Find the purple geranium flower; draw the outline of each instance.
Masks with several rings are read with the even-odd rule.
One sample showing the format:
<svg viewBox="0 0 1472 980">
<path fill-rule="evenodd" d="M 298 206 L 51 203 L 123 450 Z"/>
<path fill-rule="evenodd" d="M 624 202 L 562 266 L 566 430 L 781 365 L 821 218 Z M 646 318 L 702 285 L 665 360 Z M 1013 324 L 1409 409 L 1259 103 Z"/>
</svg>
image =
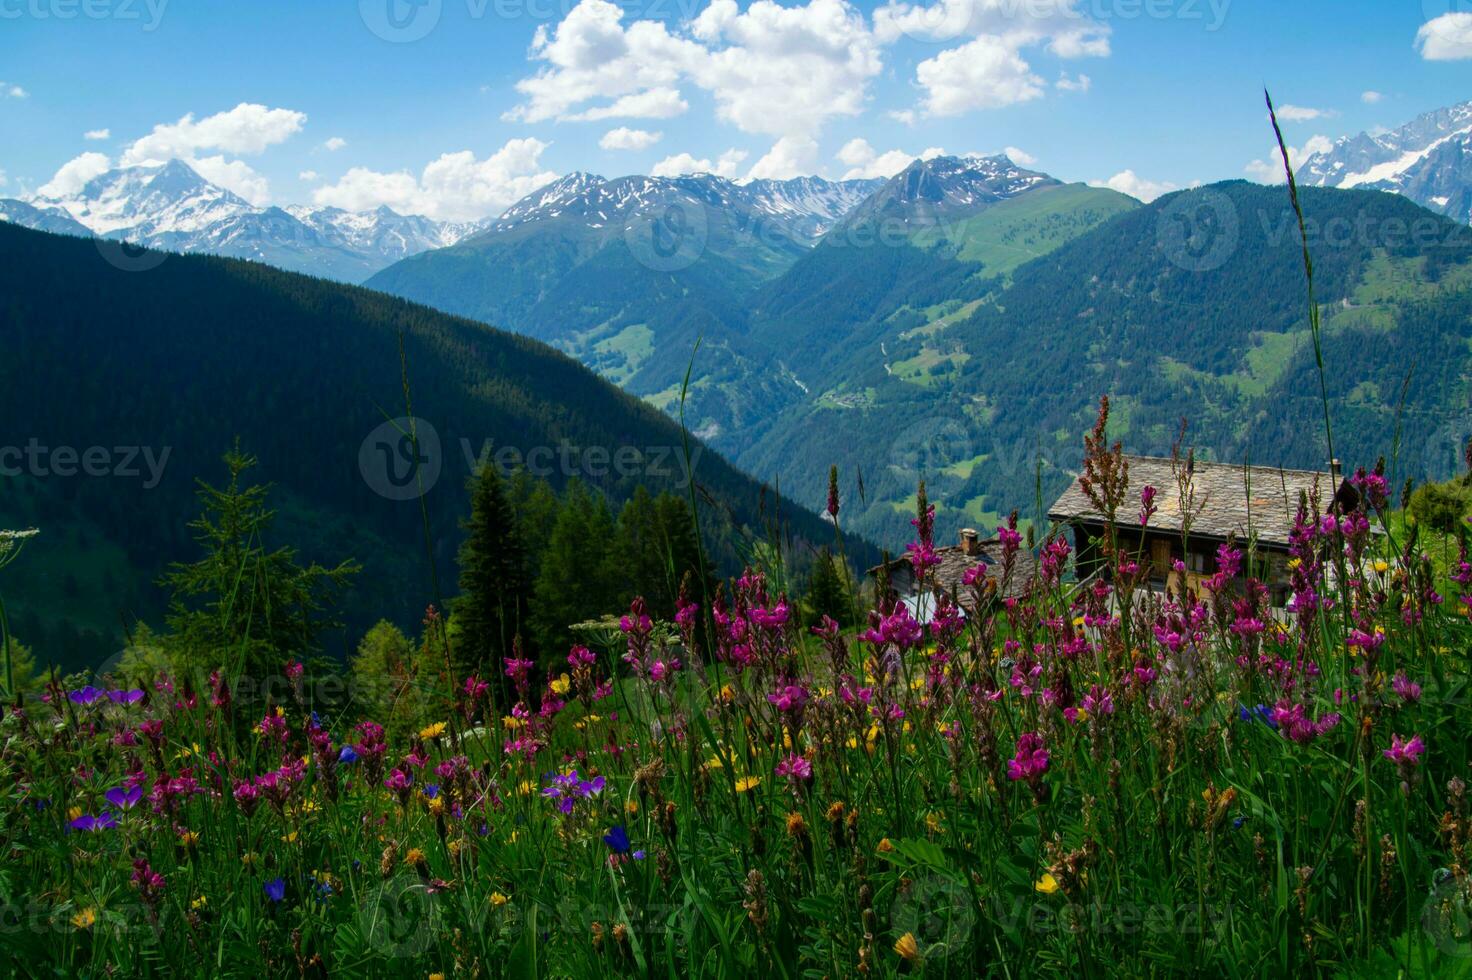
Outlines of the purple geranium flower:
<svg viewBox="0 0 1472 980">
<path fill-rule="evenodd" d="M 79 689 L 69 692 L 68 697 L 73 703 L 83 705 L 90 704 L 96 701 L 105 695 L 103 691 L 91 685 L 87 685 Z"/>
<path fill-rule="evenodd" d="M 117 704 L 130 705 L 142 700 L 144 696 L 144 691 L 140 689 L 131 689 L 127 690 L 111 690 L 107 692 L 107 697 Z"/>
<path fill-rule="evenodd" d="M 130 809 L 140 801 L 142 794 L 142 790 L 140 786 L 135 786 L 130 789 L 123 787 L 117 787 L 107 790 L 104 795 L 106 800 L 115 807 L 124 810 Z"/>
<path fill-rule="evenodd" d="M 70 821 L 69 826 L 73 829 L 88 832 L 95 832 L 116 827 L 116 821 L 113 815 L 106 810 L 96 816 L 87 814 Z"/>
</svg>

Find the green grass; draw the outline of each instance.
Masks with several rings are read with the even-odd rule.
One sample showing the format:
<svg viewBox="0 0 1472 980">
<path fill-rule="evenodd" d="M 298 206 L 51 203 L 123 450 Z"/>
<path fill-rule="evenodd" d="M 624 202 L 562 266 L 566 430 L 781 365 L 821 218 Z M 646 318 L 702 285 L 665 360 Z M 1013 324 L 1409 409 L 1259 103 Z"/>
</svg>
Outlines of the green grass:
<svg viewBox="0 0 1472 980">
<path fill-rule="evenodd" d="M 978 214 L 941 229 L 923 232 L 916 236 L 916 243 L 925 247 L 944 240 L 958 246 L 957 258 L 963 261 L 983 263 L 981 275 L 988 278 L 1006 275 L 1028 261 L 1047 254 L 1112 217 L 1138 207 L 1140 203 L 1115 191 L 1078 184 L 1044 188 L 999 202 Z"/>
</svg>

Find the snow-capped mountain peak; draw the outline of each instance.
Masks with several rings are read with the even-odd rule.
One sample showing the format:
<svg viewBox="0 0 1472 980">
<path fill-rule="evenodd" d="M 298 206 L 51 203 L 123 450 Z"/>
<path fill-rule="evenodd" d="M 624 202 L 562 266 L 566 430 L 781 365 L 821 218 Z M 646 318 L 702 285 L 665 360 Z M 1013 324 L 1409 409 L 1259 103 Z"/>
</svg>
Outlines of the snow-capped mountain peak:
<svg viewBox="0 0 1472 980">
<path fill-rule="evenodd" d="M 486 222 L 438 222 L 418 215 L 401 215 L 386 206 L 363 212 L 316 206 L 260 207 L 209 181 L 182 160 L 114 169 L 95 177 L 73 195 L 0 201 L 0 219 L 50 231 L 84 232 L 171 251 L 209 253 L 261 261 L 287 269 L 356 282 L 409 255 L 450 245 L 482 229 Z"/>
<path fill-rule="evenodd" d="M 1329 150 L 1310 156 L 1298 168 L 1297 179 L 1306 185 L 1345 188 L 1365 188 L 1400 193 L 1427 208 L 1462 222 L 1472 221 L 1472 100 L 1424 114 L 1394 131 L 1373 135 L 1366 133 L 1338 139 Z"/>
</svg>

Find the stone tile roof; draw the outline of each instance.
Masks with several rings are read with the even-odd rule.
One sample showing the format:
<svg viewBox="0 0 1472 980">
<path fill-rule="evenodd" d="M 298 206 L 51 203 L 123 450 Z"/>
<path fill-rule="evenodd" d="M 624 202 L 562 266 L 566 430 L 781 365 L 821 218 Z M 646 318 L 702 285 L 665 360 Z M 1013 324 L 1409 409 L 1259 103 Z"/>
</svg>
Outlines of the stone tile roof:
<svg viewBox="0 0 1472 980">
<path fill-rule="evenodd" d="M 1321 513 L 1328 510 L 1337 494 L 1330 472 L 1195 461 L 1192 478 L 1191 535 L 1223 539 L 1232 535 L 1244 542 L 1254 532 L 1259 543 L 1287 547 L 1301 493 L 1317 503 Z M 1180 533 L 1184 506 L 1170 458 L 1127 456 L 1128 493 L 1118 518 L 1122 525 L 1137 527 L 1140 489 L 1146 485 L 1155 486 L 1157 511 L 1147 525 L 1149 529 Z M 1103 520 L 1075 480 L 1049 509 L 1048 518 L 1054 522 L 1099 523 Z"/>
</svg>

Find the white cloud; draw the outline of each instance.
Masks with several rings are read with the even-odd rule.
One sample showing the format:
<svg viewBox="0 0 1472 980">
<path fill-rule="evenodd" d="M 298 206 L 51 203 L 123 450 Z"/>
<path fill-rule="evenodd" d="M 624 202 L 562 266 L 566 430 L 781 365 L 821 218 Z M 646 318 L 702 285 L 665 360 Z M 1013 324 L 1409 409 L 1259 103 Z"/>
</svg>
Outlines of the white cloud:
<svg viewBox="0 0 1472 980">
<path fill-rule="evenodd" d="M 90 141 L 104 141 L 111 138 L 111 131 L 107 128 L 88 130 L 84 134 L 84 139 Z"/>
<path fill-rule="evenodd" d="M 6 173 L 3 169 L 0 169 L 0 188 L 5 187 L 8 183 L 8 177 Z"/>
<path fill-rule="evenodd" d="M 1279 121 L 1294 122 L 1308 121 L 1325 118 L 1333 118 L 1339 114 L 1333 110 L 1324 110 L 1287 104 L 1275 108 Z"/>
<path fill-rule="evenodd" d="M 1179 189 L 1175 183 L 1148 180 L 1139 176 L 1131 169 L 1126 169 L 1103 181 L 1088 181 L 1091 186 L 1109 188 L 1148 203 L 1169 192 Z"/>
<path fill-rule="evenodd" d="M 1071 78 L 1064 72 L 1060 72 L 1060 77 L 1054 84 L 1056 89 L 1062 91 L 1087 93 L 1091 88 L 1092 83 L 1089 75 L 1080 73 Z"/>
<path fill-rule="evenodd" d="M 6 82 L 0 80 L 0 98 L 5 98 L 24 99 L 29 97 L 29 92 L 19 85 Z"/>
<path fill-rule="evenodd" d="M 1384 95 L 1378 91 L 1368 90 L 1361 94 L 1361 101 L 1366 104 L 1373 105 L 1378 104 L 1383 101 Z"/>
<path fill-rule="evenodd" d="M 1266 184 L 1281 184 L 1286 182 L 1282 154 L 1275 144 L 1270 150 L 1266 159 L 1250 161 L 1244 168 L 1244 172 L 1257 181 Z M 1289 147 L 1289 158 L 1296 172 L 1308 158 L 1318 153 L 1327 152 L 1332 149 L 1333 143 L 1327 136 L 1315 135 L 1305 142 L 1302 148 Z"/>
<path fill-rule="evenodd" d="M 1008 146 L 1004 148 L 1004 154 L 1015 163 L 1024 166 L 1030 166 L 1038 162 L 1036 157 L 1019 148 L 1012 146 Z"/>
<path fill-rule="evenodd" d="M 756 162 L 748 172 L 747 179 L 768 179 L 783 180 L 813 173 L 818 153 L 818 143 L 810 137 L 798 135 L 780 137 L 769 151 Z"/>
<path fill-rule="evenodd" d="M 930 147 L 918 155 L 897 149 L 880 154 L 864 139 L 856 138 L 847 142 L 836 154 L 836 158 L 849 168 L 842 176 L 843 180 L 890 177 L 902 171 L 916 159 L 929 159 L 936 156 L 944 155 L 945 151 L 938 147 Z"/>
<path fill-rule="evenodd" d="M 299 172 L 298 177 L 300 181 L 311 183 L 320 179 L 320 173 L 310 169 Z"/>
<path fill-rule="evenodd" d="M 264 206 L 270 202 L 268 180 L 242 160 L 227 160 L 223 155 L 192 158 L 186 162 L 205 179 L 238 195 L 253 205 Z"/>
<path fill-rule="evenodd" d="M 917 121 L 918 115 L 914 109 L 907 109 L 905 110 L 891 110 L 887 114 L 890 118 L 907 126 L 913 126 Z"/>
<path fill-rule="evenodd" d="M 1472 12 L 1449 12 L 1430 20 L 1421 27 L 1416 35 L 1415 46 L 1425 60 L 1458 60 L 1472 58 Z"/>
<path fill-rule="evenodd" d="M 916 78 L 926 91 L 923 110 L 931 116 L 951 116 L 978 109 L 997 108 L 1040 98 L 1044 93 L 1043 82 L 1014 49 L 995 37 L 983 36 L 922 62 L 916 68 Z"/>
<path fill-rule="evenodd" d="M 330 152 L 334 152 L 341 149 L 347 145 L 347 141 L 342 137 L 334 136 L 327 139 L 321 146 Z"/>
<path fill-rule="evenodd" d="M 81 190 L 90 180 L 111 169 L 111 162 L 104 153 L 88 152 L 74 158 L 61 166 L 51 180 L 37 189 L 37 196 L 48 198 L 62 198 L 71 196 Z"/>
<path fill-rule="evenodd" d="M 944 116 L 1020 103 L 1042 97 L 1047 86 L 1021 54 L 1025 49 L 1040 47 L 1057 58 L 1107 57 L 1111 52 L 1109 26 L 1089 18 L 1080 0 L 1059 0 L 1030 4 L 1009 0 L 937 0 L 929 6 L 892 1 L 874 12 L 875 35 L 886 44 L 907 37 L 930 41 L 970 38 L 917 64 L 916 80 L 925 92 L 921 107 L 927 115 Z M 1065 72 L 1055 84 L 1062 91 L 1086 91 L 1090 83 L 1086 75 L 1069 78 Z"/>
<path fill-rule="evenodd" d="M 678 90 L 670 88 L 655 88 L 644 92 L 621 97 L 609 105 L 591 108 L 582 112 L 564 116 L 565 121 L 597 121 L 616 118 L 634 118 L 667 119 L 683 114 L 690 107 Z"/>
<path fill-rule="evenodd" d="M 625 27 L 623 8 L 606 0 L 581 0 L 553 30 L 538 28 L 530 56 L 545 64 L 536 74 L 516 84 L 525 101 L 509 113 L 508 118 L 533 122 L 550 119 L 588 121 L 624 116 L 666 118 L 689 109 L 680 87 L 691 84 L 712 94 L 718 117 L 744 131 L 786 137 L 810 137 L 831 117 L 856 115 L 862 110 L 868 82 L 882 70 L 879 45 L 861 13 L 844 0 L 811 0 L 800 6 L 783 6 L 773 0 L 757 0 L 741 11 L 735 0 L 713 0 L 695 19 L 673 33 L 662 21 L 634 19 Z"/>
<path fill-rule="evenodd" d="M 200 151 L 220 151 L 236 154 L 258 154 L 299 132 L 307 119 L 305 113 L 242 102 L 234 108 L 196 121 L 193 114 L 187 114 L 175 123 L 157 125 L 150 134 L 132 143 L 124 152 L 121 162 L 124 166 L 162 162 L 172 159 L 192 160 Z"/>
<path fill-rule="evenodd" d="M 748 155 L 745 151 L 732 148 L 726 151 L 717 160 L 699 159 L 688 153 L 681 153 L 664 159 L 655 164 L 651 171 L 651 176 L 662 177 L 673 177 L 687 174 L 702 173 L 710 173 L 730 179 L 735 178 L 740 165 Z"/>
<path fill-rule="evenodd" d="M 646 149 L 658 142 L 664 135 L 660 132 L 653 132 L 625 127 L 619 127 L 605 133 L 598 143 L 600 147 L 607 150 L 626 150 L 637 151 Z"/>
<path fill-rule="evenodd" d="M 419 214 L 438 220 L 471 220 L 498 214 L 510 205 L 558 176 L 541 165 L 540 157 L 549 145 L 535 138 L 512 139 L 489 157 L 481 161 L 469 150 L 444 154 L 427 165 L 418 177 L 406 171 L 383 173 L 360 167 L 351 168 L 337 183 L 318 188 L 313 194 L 314 203 L 364 211 L 384 205 L 402 213 Z"/>
</svg>

